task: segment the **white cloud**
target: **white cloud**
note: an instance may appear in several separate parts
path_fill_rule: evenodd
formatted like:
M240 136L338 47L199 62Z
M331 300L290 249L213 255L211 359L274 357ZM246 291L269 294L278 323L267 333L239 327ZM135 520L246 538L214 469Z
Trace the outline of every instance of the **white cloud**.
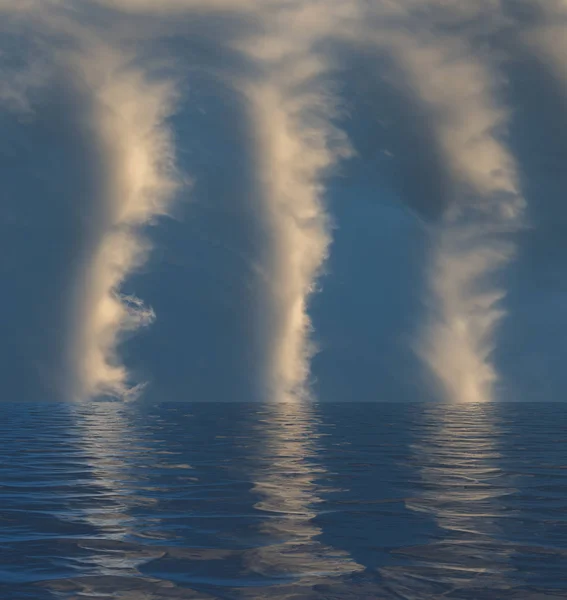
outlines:
M440 221L430 226L432 247L429 271L429 289L427 301L429 321L417 343L417 350L433 377L439 396L451 402L482 402L492 400L498 375L492 361L497 326L504 314L501 303L505 291L497 283L497 273L512 259L514 248L507 235L521 226L525 203L519 190L514 158L500 137L506 127L507 113L498 97L500 83L496 63L469 44L465 24L471 17L481 15L484 20L493 11L499 16L497 2L458 3L454 2L428 2L429 20L416 15L414 2L374 5L367 20L375 25L373 31L354 33L361 44L378 48L389 55L396 66L399 80L388 82L411 96L421 108L431 133L430 144L439 152L447 188L447 203ZM449 22L461 25L462 32L457 35L444 26ZM395 28L385 17L397 16Z
M331 240L328 217L323 202L323 178L339 158L348 155L350 151L344 135L332 126L331 121L335 111L334 101L320 81L329 67L313 48L320 35L332 32L339 19L332 9L341 5L327 2L298 6L278 14L262 37L246 40L243 50L259 62L261 74L256 80L238 82L249 101L249 117L256 148L256 167L263 203L258 207L267 229L267 246L260 265L263 280L264 308L260 317L262 321L260 346L264 349L264 393L268 398L283 399L306 394L310 359L314 349L310 340L311 326L307 308L308 301L328 252Z
M491 399L497 376L491 357L503 291L490 280L513 256L513 247L503 241L502 234L520 227L524 204L518 189L515 163L500 137L508 117L498 98L499 83L493 59L473 49L467 38L467 25L478 20L504 22L498 0L451 0L407 1L319 0L94 0L80 4L71 0L19 3L16 10L0 0L0 9L22 22L29 18L42 33L51 58L85 93L93 144L103 159L104 171L97 224L92 227L88 257L77 279L72 348L73 397L102 394L127 395L131 382L117 352L122 333L153 321L153 311L120 294L122 283L143 262L149 248L139 233L143 226L165 212L177 189L174 150L166 122L176 102L175 81L155 77L148 48L154 37L180 34L174 24L224 13L238 15L252 26L229 34L219 25L206 32L207 42L242 59L251 69L222 74L246 98L249 132L254 145L255 177L260 191L257 209L265 231L265 249L257 261L261 285L258 318L260 324L259 357L262 367L262 395L277 399L306 394L313 351L308 302L331 246L329 220L323 201L325 177L338 160L351 152L345 136L333 124L338 104L326 83L334 67L320 43L333 40L388 52L397 66L405 91L414 95L432 126L432 141L440 151L452 196L441 222L435 226L430 276L431 324L418 349L448 399L481 401ZM22 105L35 75L15 77L0 86L0 99ZM107 29L96 19L90 24L85 12L96 7L92 15L106 14Z
M149 248L138 233L145 224L164 212L176 189L174 151L165 121L175 102L174 83L153 78L147 56L142 61L137 53L153 35L160 36L160 18L178 14L180 22L196 14L213 15L219 11L238 13L256 26L238 39L225 38L222 29L208 33L212 43L244 58L252 67L249 74L226 74L246 99L256 159L254 167L261 190L258 208L266 233L267 246L258 264L262 283L259 320L264 324L259 342L264 366L261 385L264 397L281 398L305 393L312 350L307 302L328 251L330 239L328 220L322 201L322 178L338 157L346 152L344 137L329 124L335 106L320 81L328 65L314 50L314 44L345 17L344 3L260 2L249 0L235 2L165 1L158 4L141 0L102 0L81 5L64 0L40 5L29 2L19 7L20 17L34 23L35 29L58 43L45 42L52 59L83 92L93 145L102 159L103 172L97 217L90 225L88 256L77 278L69 355L72 366L70 393L75 399L105 394L125 397L130 391L129 375L117 352L123 332L151 323L155 314L135 301L125 299L120 292L124 280L143 262ZM110 11L120 11L148 17L140 31L118 25L105 29L95 20L91 25L84 10L96 5Z
M175 90L170 82L153 80L143 67L133 66L133 58L119 46L98 41L75 55L66 57L67 64L82 81L91 95L93 141L104 158L106 178L101 185L100 209L101 226L92 246L92 252L79 279L77 293L76 335L71 347L76 363L77 380L73 396L81 398L104 394L124 397L131 392L128 375L116 352L123 332L150 323L154 317L154 313L135 300L120 295L121 286L127 276L143 262L148 249L138 230L165 211L176 190L175 170L172 144L165 120L172 110Z
M150 65L136 63L136 47L83 23L72 11L59 10L64 3L48 2L39 8L28 2L29 14L19 5L19 13L9 17L31 36L37 35L36 45L44 52L40 65L47 64L53 73L64 73L64 83L77 91L75 99L85 104L81 108L85 129L89 132L92 151L101 166L101 179L97 184L96 202L84 232L84 248L76 250L84 259L77 274L69 320L67 395L75 399L84 399L100 395L127 397L137 387L130 383L128 373L117 352L123 332L133 330L152 321L155 315L137 300L121 294L121 284L145 259L148 248L140 234L142 227L164 212L177 188L172 143L165 121L172 109L175 99L173 83L152 77ZM5 83L14 93L2 95L10 99L17 97L24 108L30 88L51 83L32 60L29 67L30 76L15 75Z
M499 105L495 95L495 78L488 65L473 55L463 42L449 39L426 46L406 43L399 49L401 58L421 99L429 109L447 169L454 183L451 202L437 231L430 274L432 301L437 306L433 322L420 346L420 353L441 385L444 397L450 401L482 402L494 399L494 385L498 378L491 357L498 323L504 314L499 304L505 292L489 279L513 256L513 248L499 239L498 232L506 232L520 225L524 202L519 192L513 157L496 135L505 123L506 114Z

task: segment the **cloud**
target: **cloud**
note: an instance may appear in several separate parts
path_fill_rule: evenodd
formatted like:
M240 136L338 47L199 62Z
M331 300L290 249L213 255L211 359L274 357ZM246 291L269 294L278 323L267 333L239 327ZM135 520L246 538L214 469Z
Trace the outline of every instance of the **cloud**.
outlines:
M59 82L73 91L75 101L80 103L81 127L89 132L91 151L95 159L87 168L99 167L99 179L91 206L86 207L82 245L75 250L81 258L75 269L75 283L69 293L72 299L69 311L65 394L72 399L84 399L101 395L127 397L136 390L117 352L123 334L153 321L154 313L135 298L124 296L120 290L125 279L144 262L148 248L140 233L142 228L167 210L168 204L177 189L173 151L169 132L165 122L171 111L175 98L173 82L152 76L152 65L147 60L142 67L136 60L136 49L122 40L83 24L64 3L47 3L28 12L12 16L14 22L23 23L30 35L38 34L38 45L52 73L64 74ZM8 81L14 93L3 96L19 98L19 109L25 108L27 89L39 85L52 85L52 80L25 78L13 77ZM30 73L38 72L36 65L31 62ZM42 111L42 104L38 103L33 110Z
M495 99L494 78L486 64L466 53L460 42L445 41L443 45L410 50L410 55L404 57L421 98L430 108L438 137L453 184L453 198L437 228L431 271L431 293L435 316L419 351L440 384L445 398L454 401L480 402L492 400L497 374L491 360L496 328L504 313L499 305L505 291L489 280L513 257L513 247L506 240L506 234L520 226L524 203L519 191L514 162L509 152L495 135L504 124L506 116Z
M124 396L131 393L126 370L121 364L116 352L122 333L150 323L154 317L153 310L144 308L138 300L120 294L121 285L129 274L143 263L148 248L139 232L140 228L165 212L177 188L173 151L169 132L165 123L174 103L174 89L171 83L152 79L142 68L132 66L133 59L125 52L103 42L70 59L69 66L82 76L86 85L95 98L91 115L93 138L106 162L106 179L102 187L99 229L93 232L91 254L78 281L77 293L76 336L70 347L78 362L74 370L77 374L76 397L90 397L100 395Z
M68 395L76 399L103 395L126 397L138 390L121 359L119 350L124 334L154 321L154 311L120 292L125 281L146 259L150 246L141 233L144 227L166 211L178 189L173 142L166 122L176 103L176 79L163 75L164 62L148 56L147 43L163 50L163 32L182 37L184 28L195 16L212 26L200 39L249 66L233 71L217 63L217 72L246 100L258 198L256 209L265 234L265 246L255 260L258 276L258 348L263 367L259 383L263 398L281 398L306 392L312 348L307 303L329 249L329 223L323 204L323 179L338 158L349 153L343 136L330 124L336 109L324 82L327 65L315 49L316 42L338 25L345 13L341 3L222 2L172 1L157 4L133 0L88 2L81 5L65 0L40 4L29 2L9 14L42 38L40 45L53 69L66 74L65 83L79 91L85 128L90 132L93 150L100 160L101 174L96 199L85 222L84 240L71 294L68 349ZM30 85L14 76L2 96L24 107ZM227 33L226 28L213 26L218 16L237 16L251 24L251 29ZM167 56L167 63L184 74L178 56Z
M509 113L504 101L501 55L485 45L521 32L523 45L547 66L561 86L567 81L562 39L565 8L562 2L509 2L497 0L375 0L311 0L92 0L80 3L72 0L26 1L16 5L0 0L4 21L22 32L30 49L22 64L12 59L18 54L5 45L0 56L0 104L23 114L42 110L37 91L60 81L80 105L78 125L89 139L98 177L73 270L73 283L66 292L69 300L67 331L68 396L79 398L107 395L127 397L139 389L124 363L120 346L126 335L160 317L124 290L124 284L143 265L152 247L143 230L168 211L181 186L170 119L178 105L192 102L181 90L199 68L218 80L242 106L238 135L249 162L249 198L234 203L245 210L255 236L243 258L252 272L255 299L250 308L255 323L248 343L255 348L259 397L281 399L308 395L312 357L316 348L308 307L331 248L331 220L324 203L327 180L341 160L354 154L347 137L340 86L355 79L368 97L347 98L345 104L360 118L374 102L377 119L368 129L368 148L354 148L361 153L379 146L402 199L422 220L430 240L425 324L415 345L441 396L452 401L484 401L494 399L499 376L493 360L497 331L505 313L500 275L515 257L517 232L524 225L525 203L520 190L518 168L507 141Z
M309 362L314 350L310 337L311 327L307 309L308 301L327 255L331 239L329 221L323 202L323 180L338 159L350 155L350 149L344 135L331 124L337 108L324 83L328 66L323 57L315 52L314 47L319 38L336 27L341 15L332 13L339 5L331 3L312 3L279 12L272 25L261 37L245 40L244 51L259 61L260 73L256 79L238 82L249 103L249 118L256 149L256 167L261 201L258 207L266 229L266 246L258 265L263 283L263 305L260 311L261 348L264 359L264 397L281 400L294 396L306 396L309 376Z
M439 397L455 402L480 402L492 400L498 376L492 360L497 327L504 314L501 302L505 292L497 282L497 275L509 262L515 253L510 234L522 226L525 202L520 193L514 158L502 139L507 124L507 112L499 95L501 83L494 60L474 44L476 29L467 25L494 12L501 24L504 20L495 2L461 3L377 3L372 6L366 21L375 28L346 33L364 49L375 48L377 71L385 86L396 90L396 94L409 97L419 119L423 119L427 126L415 128L416 141L421 135L430 145L441 196L418 198L406 195L403 200L434 218L426 225L432 239L427 297L428 323L415 346L432 376ZM417 182L428 182L428 159L420 157L416 170L403 174L408 178L418 177ZM435 188L426 184L421 193L435 192ZM411 142L413 128L407 132L406 144ZM417 197L420 188L417 183L411 190ZM405 154L409 150L402 145L398 150Z
M307 395L311 356L315 350L310 338L311 327L307 307L328 252L330 237L329 220L323 204L324 179L340 157L347 156L350 151L344 135L331 124L337 110L334 99L326 83L330 67L316 45L338 28L343 18L351 16L353 3L327 2L278 2L217 2L205 8L200 2L168 3L163 8L164 18L172 14L199 15L207 23L207 11L211 20L206 28L209 43L229 61L212 66L218 77L239 94L245 106L246 141L252 148L251 178L255 189L251 190L253 219L258 223L258 234L262 241L260 251L251 259L255 273L257 297L254 306L256 324L252 342L257 350L256 362L260 364L257 386L259 398L281 400ZM229 33L215 20L218 10L225 15L236 14L250 26ZM147 5L143 3L121 3L124 9L144 12Z

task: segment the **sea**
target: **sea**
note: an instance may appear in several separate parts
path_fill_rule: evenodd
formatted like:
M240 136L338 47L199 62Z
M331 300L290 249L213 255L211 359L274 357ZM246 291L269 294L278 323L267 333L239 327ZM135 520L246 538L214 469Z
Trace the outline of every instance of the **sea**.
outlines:
M0 600L95 599L162 600L168 599L235 600L431 600L535 600L567 598L567 403L454 405L417 403L323 403L299 401L279 404L104 402L85 404L1 402L0 407Z

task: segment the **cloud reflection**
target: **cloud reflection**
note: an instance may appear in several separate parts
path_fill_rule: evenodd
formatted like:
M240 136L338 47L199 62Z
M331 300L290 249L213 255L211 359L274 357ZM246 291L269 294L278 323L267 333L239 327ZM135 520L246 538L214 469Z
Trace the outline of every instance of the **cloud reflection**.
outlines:
M78 592L81 598L111 597L124 600L134 598L140 600L170 597L175 598L193 597L181 595L162 595L160 589L165 584L151 578L144 577L138 568L149 561L164 556L164 549L158 546L135 544L135 534L142 524L133 514L137 506L156 506L157 500L139 492L143 487L143 477L135 470L145 459L147 453L143 438L138 436L124 405L117 402L100 402L88 405L80 404L74 408L76 423L81 433L82 451L92 478L90 485L92 489L88 496L78 503L79 508L66 512L66 517L92 526L98 533L96 537L76 540L75 554L81 557L76 567L81 576L48 582L45 587L65 598L69 592ZM166 588L176 587L172 584L165 583Z
M509 484L506 473L499 467L499 440L502 435L497 405L491 404L476 404L454 405L440 404L425 407L415 415L423 421L418 425L421 435L412 447L421 480L417 486L418 495L405 502L409 509L432 516L440 530L439 537L427 545L406 548L401 552L413 560L411 569L396 567L381 570L389 588L400 597L416 599L438 597L461 597L463 593L473 593L475 598L493 598L496 590L508 590L513 586L512 567L509 561L513 548L507 543L499 521L505 517L506 505L504 498L515 491Z
M269 518L261 526L262 533L269 537L270 543L251 552L247 556L248 568L257 573L301 584L303 591L310 578L320 584L322 578L343 576L363 569L346 552L326 546L317 539L322 533L321 528L313 521L318 514L317 505L322 502L321 489L317 482L326 472L325 468L315 461L319 450L317 442L319 418L316 406L308 402L278 402L266 406L263 413L267 417L258 423L258 435L264 440L258 458L259 468L253 491L261 498L254 507L269 514ZM293 592L292 584L270 588L270 596L286 597Z

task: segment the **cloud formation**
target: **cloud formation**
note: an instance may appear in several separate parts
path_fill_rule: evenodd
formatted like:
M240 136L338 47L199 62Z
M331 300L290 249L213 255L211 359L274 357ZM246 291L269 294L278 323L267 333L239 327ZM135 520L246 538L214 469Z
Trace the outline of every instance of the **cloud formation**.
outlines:
M87 87L96 99L93 103L92 120L93 138L105 160L107 172L101 191L99 230L93 233L91 257L79 279L77 297L78 314L75 328L77 335L72 344L72 351L78 362L74 370L78 380L74 397L90 397L99 395L128 396L136 389L129 386L128 375L117 355L117 347L122 333L150 323L154 317L153 311L144 307L139 299L121 294L120 289L125 278L143 263L147 249L138 229L163 213L176 190L174 159L169 132L164 123L173 106L174 92L172 83L152 80L150 75L141 68L133 66L134 59L126 52L103 43L97 43L80 55L71 59L70 67L80 73Z
M259 73L256 78L238 83L249 102L249 118L256 149L256 163L261 201L258 207L266 229L265 251L259 265L263 288L263 305L261 309L260 346L265 357L263 391L263 398L281 400L308 394L309 362L314 350L309 336L311 327L307 309L307 304L327 255L331 239L329 221L323 202L323 178L338 159L349 155L350 149L344 135L331 124L336 112L335 102L323 82L328 67L324 58L313 49L320 37L334 31L343 16L341 3L314 2L284 8L276 14L260 37L245 40L244 52L259 62Z
M331 219L325 201L327 185L341 161L366 150L348 140L349 123L368 114L367 105L376 104L376 123L387 113L382 130L375 124L369 146L378 146L390 162L399 199L422 223L429 240L424 323L413 345L432 378L436 396L454 402L484 402L496 398L500 378L494 359L498 328L505 314L505 288L501 276L516 254L518 233L527 222L521 175L508 133L511 109L506 104L505 64L519 47L546 67L563 95L567 87L567 62L563 59L565 4L559 1L453 0L177 0L28 0L17 3L0 0L0 10L6 29L16 27L26 51L6 36L0 54L0 106L30 118L42 111L42 91L60 86L75 111L72 123L88 147L92 182L80 218L82 240L69 267L73 281L63 290L66 317L63 379L66 396L79 399L99 396L132 397L141 389L125 364L122 343L129 333L156 320L153 309L125 291L125 283L145 262L152 247L145 228L167 213L182 189L171 117L179 105L191 103L191 76L199 68L221 83L239 105L240 129L247 183L246 216L256 237L243 254L255 297L248 311L254 323L248 344L253 347L258 398L283 400L309 396L312 358L316 349L310 315L310 302L331 250ZM343 98L352 65L359 69L368 97Z
M71 10L76 5L62 2L49 2L40 6L22 5L11 16L14 23L22 24L40 39L37 43L51 74L64 74L59 82L75 92L75 101L81 103L81 125L90 135L91 152L99 167L97 187L91 206L86 207L82 245L77 251L81 258L77 264L69 311L66 368L64 394L69 398L80 400L99 396L128 397L136 392L138 386L132 384L118 354L118 347L124 333L151 322L154 315L139 299L121 294L121 285L129 274L143 263L148 248L139 232L157 216L164 213L177 187L173 152L169 133L165 122L173 107L174 93L173 84L153 76L152 65L145 61L143 67L137 63L136 48L126 40L82 22L82 13ZM16 76L9 81L9 91L1 94L9 100L14 100L18 110L30 109L26 90L52 84L44 74L36 78L37 65L32 62L28 67L29 77Z
M401 3L374 3L366 20L375 28L350 33L359 43L376 49L378 75L401 96L410 96L418 115L428 123L421 131L436 159L438 189L422 187L421 195L433 190L443 197L401 198L436 218L428 223L432 247L427 298L429 324L417 341L416 348L433 377L438 397L454 402L482 402L492 400L498 376L492 361L497 326L504 313L501 303L504 293L495 276L512 258L514 251L509 235L521 226L525 203L520 193L514 158L501 138L506 125L507 113L499 96L499 76L494 62L473 44L474 30L470 23L480 16L485 20L499 15L497 2L443 3L433 1L426 4L409 2ZM429 180L427 159L419 157L424 167L404 175ZM427 211L428 205L438 206L434 211ZM388 57L387 67L382 59Z
M407 63L421 97L434 113L435 130L452 182L453 199L436 229L431 270L431 291L435 317L418 351L441 384L444 397L450 401L481 402L493 400L497 374L491 360L496 328L504 312L499 305L505 292L489 279L513 257L513 245L506 240L506 235L520 226L524 203L519 191L514 160L495 134L505 124L505 115L495 99L494 77L487 66L467 53L460 42L449 40L440 47L422 47L413 52Z
M283 400L308 394L309 362L314 350L311 340L307 303L328 252L330 240L329 221L323 203L323 180L338 159L350 154L345 136L331 124L336 112L335 102L325 82L329 66L323 55L317 49L317 43L336 30L342 19L351 17L352 8L357 3L327 2L215 2L206 4L188 1L164 3L161 14L188 18L192 15L237 15L250 25L227 42L223 27L212 29L208 43L216 44L246 68L232 71L217 65L218 74L244 99L249 137L252 147L255 193L255 218L259 221L263 244L260 254L252 259L257 277L256 330L257 361L261 364L258 385L258 397L267 400ZM154 8L145 2L122 2L122 10L151 13Z
M83 261L77 271L70 312L68 351L69 368L67 394L74 398L104 396L127 397L138 392L117 350L125 333L152 322L156 315L138 299L121 294L122 284L145 260L149 248L140 231L157 216L164 214L177 189L174 152L166 121L175 103L175 80L156 76L151 59L141 55L145 44L161 36L172 14L187 22L194 16L236 15L249 21L252 29L226 42L222 30L210 32L208 42L224 48L249 65L246 71L221 73L246 100L256 162L258 210L265 233L265 248L256 261L259 284L258 318L260 322L258 345L263 365L259 394L266 399L305 394L312 351L306 305L328 250L330 240L328 219L322 204L322 179L339 156L349 153L344 138L330 123L335 107L322 81L327 67L323 58L313 50L315 43L344 17L341 3L224 2L165 1L157 10L154 2L101 0L82 4L67 1L20 5L11 15L43 36L43 47L54 69L66 72L66 83L80 90L86 128L91 132L93 151L100 157L101 173L98 195L86 224ZM26 82L14 77L1 96L24 107ZM142 19L136 32L124 15ZM108 26L112 12L118 19L119 26Z

